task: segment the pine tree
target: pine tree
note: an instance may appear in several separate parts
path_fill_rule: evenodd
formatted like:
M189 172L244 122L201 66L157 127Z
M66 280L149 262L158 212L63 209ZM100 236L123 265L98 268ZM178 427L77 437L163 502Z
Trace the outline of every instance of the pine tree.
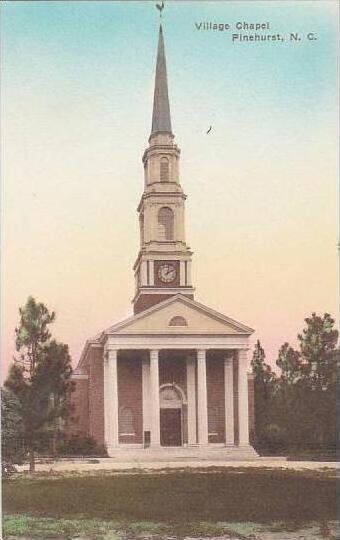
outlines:
M281 370L281 382L289 384L293 384L299 380L302 376L302 371L301 356L298 351L294 350L289 344L290 343L285 342L279 350L278 357L276 364Z
M72 389L70 378L72 372L71 363L67 345L61 344L51 339L51 334L48 327L55 319L55 312L50 313L42 303L38 303L30 296L24 307L19 309L20 317L20 323L16 331L16 347L20 357L11 367L5 386L15 394L21 405L24 426L23 435L24 443L30 457L30 472L35 472L35 452L45 448L55 433L57 426L57 420L66 416L69 409L67 395Z
M272 414L272 403L275 390L276 378L270 366L265 361L265 352L258 339L255 346L251 363L252 369L254 376L255 417L256 435L256 446L263 447L271 446L271 431L273 427Z
M5 388L1 388L1 455L3 463L15 463L23 457L23 433L24 429L21 403L13 392Z
M302 362L302 372L303 376L305 420L308 426L308 439L311 446L326 448L335 445L336 429L336 393L337 371L336 346L338 338L338 331L334 328L335 322L331 315L326 312L322 317L313 312L311 317L305 319L306 326L298 337Z
M263 349L259 340L257 340L254 349L253 355L251 361L252 371L254 375L254 379L257 383L261 384L266 385L271 382L275 379L275 375L272 371L271 367L267 364L265 362L266 355L264 349Z
M338 332L334 327L335 322L331 315L326 312L323 317L318 316L313 312L311 317L305 319L306 326L298 337L301 354L304 362L302 368L305 379L308 379L309 384L312 389L326 390L330 387L334 386L336 382L336 361L334 353L338 338Z

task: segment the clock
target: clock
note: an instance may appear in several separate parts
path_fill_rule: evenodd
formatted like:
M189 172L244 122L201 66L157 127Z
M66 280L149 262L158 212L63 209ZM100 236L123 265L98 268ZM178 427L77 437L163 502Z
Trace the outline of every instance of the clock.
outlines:
M174 265L167 263L168 264L163 264L159 267L158 272L158 277L161 281L165 283L169 283L175 280L176 276L176 269Z

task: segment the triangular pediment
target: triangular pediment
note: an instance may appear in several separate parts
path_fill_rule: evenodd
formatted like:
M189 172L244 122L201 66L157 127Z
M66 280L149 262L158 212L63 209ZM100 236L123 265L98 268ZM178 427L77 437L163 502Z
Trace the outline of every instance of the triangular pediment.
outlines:
M252 333L253 329L226 316L210 308L188 298L180 294L178 294L126 320L116 324L105 331L105 335L120 334L203 334L248 335Z

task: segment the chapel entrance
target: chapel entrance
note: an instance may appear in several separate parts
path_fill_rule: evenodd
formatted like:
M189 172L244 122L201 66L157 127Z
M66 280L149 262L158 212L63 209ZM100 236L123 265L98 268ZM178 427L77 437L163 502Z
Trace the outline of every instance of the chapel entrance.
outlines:
M160 389L160 441L162 446L182 446L182 400L179 392L173 385L168 385Z

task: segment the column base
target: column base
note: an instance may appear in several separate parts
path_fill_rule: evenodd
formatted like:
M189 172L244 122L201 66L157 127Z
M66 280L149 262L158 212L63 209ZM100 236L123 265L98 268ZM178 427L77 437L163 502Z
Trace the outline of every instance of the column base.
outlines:
M253 457L259 457L259 455L255 450L250 444L242 444L234 447L241 452L245 452L248 456Z

